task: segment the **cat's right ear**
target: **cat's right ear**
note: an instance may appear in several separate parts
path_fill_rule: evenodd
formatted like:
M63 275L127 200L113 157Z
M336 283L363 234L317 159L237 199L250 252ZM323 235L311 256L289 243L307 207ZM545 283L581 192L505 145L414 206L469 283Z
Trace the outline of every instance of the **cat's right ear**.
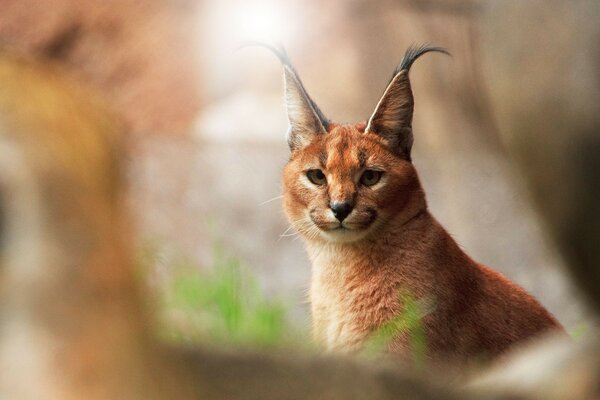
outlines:
M299 77L292 65L287 54L283 48L277 48L271 45L265 43L253 41L243 43L241 47L252 46L258 46L263 47L271 51L282 63L284 70L284 83L285 99L289 125L287 136L287 140L290 148L293 152L306 146L318 135L326 134L330 122L324 115L314 101L310 98Z
M292 151L300 149L308 145L316 135L326 134L329 122L324 116L318 107L309 96L306 91L296 72L291 66L284 63L284 73L285 99L289 125L287 140Z

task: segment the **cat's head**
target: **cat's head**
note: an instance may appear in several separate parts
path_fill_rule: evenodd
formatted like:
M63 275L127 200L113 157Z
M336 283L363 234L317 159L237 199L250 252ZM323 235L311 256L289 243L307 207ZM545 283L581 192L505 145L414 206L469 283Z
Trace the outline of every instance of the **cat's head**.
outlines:
M289 122L288 141L291 152L290 160L285 167L283 179L285 211L293 227L308 240L322 240L336 242L353 242L363 239L387 224L401 224L426 208L425 198L414 167L411 161L413 98L408 73L413 62L420 56L431 51L447 53L444 49L432 47L409 48L367 123L351 124L336 124L328 120L307 93L297 74L285 54L273 49L282 61L284 69L285 95Z

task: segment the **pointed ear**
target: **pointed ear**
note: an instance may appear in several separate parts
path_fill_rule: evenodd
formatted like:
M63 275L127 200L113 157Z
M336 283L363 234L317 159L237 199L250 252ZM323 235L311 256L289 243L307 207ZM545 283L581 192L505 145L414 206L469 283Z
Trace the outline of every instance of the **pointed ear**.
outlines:
M410 82L408 78L408 71L402 70L394 76L377 105L374 112L368 122L364 133L375 133L381 136L387 141L389 146L405 158L410 160L410 151L413 143L412 126L413 107L414 103Z
M326 134L329 122L323 115L312 99L308 95L294 69L289 65L284 64L284 73L285 99L289 124L288 136L287 140L291 150L295 150L303 148L311 142L315 135Z
M309 144L316 135L326 134L329 125L329 121L324 115L313 100L309 96L304 87L297 73L293 67L285 50L281 47L277 48L271 45L262 42L254 41L243 42L240 48L251 46L258 46L263 47L271 51L282 63L284 71L285 98L289 124L287 141L292 151L302 148Z
M408 74L411 66L416 59L427 52L435 51L449 54L444 48L422 46L409 48L405 54L402 61L395 70L392 79L384 92L367 124L365 133L374 133L380 135L387 141L389 146L402 157L410 161L413 140L412 127L412 121L414 101Z

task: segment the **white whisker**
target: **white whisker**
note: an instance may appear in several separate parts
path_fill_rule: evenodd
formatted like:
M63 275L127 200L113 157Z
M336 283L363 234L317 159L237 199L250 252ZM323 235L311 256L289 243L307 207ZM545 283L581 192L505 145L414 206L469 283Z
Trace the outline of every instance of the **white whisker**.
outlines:
M286 234L281 234L280 237L290 237L295 236L299 234L299 232L294 232Z
M291 223L289 227L281 234L280 233L278 241L279 240L283 237L297 236L300 232L302 230L311 223L309 216L295 221ZM289 233L291 229L296 229L296 232Z
M261 203L259 203L259 206L261 206L274 201L280 199L284 197L283 195L278 195L280 196L277 196L271 199L265 201Z
M293 229L293 225L291 225L281 234L279 235L281 236L285 236L289 231Z

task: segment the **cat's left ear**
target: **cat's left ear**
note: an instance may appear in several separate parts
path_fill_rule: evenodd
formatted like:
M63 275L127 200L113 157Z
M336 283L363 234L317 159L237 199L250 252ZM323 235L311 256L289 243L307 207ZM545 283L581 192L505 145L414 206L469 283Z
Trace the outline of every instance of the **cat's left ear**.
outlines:
M414 101L409 78L409 70L414 61L423 54L433 51L449 54L445 49L437 47L422 47L412 47L407 50L403 59L394 72L392 79L384 92L367 124L365 133L374 133L383 137L387 142L389 147L402 157L411 161L411 150L413 141L412 124Z

